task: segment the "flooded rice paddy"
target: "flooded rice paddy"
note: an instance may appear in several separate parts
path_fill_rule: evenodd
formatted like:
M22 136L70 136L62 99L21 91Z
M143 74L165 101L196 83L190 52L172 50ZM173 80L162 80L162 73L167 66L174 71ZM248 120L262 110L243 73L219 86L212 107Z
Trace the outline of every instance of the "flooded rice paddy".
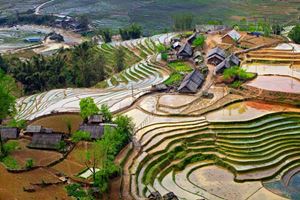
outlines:
M258 76L256 79L251 81L252 82L247 83L247 85L265 90L274 91L276 91L288 93L300 93L300 81L296 79L290 77L278 76Z
M276 112L293 111L300 112L300 109L295 108L286 106L284 105L273 104L264 102L252 101L246 101L242 102L234 103L216 111L210 113L206 115L206 119L209 121L215 122L222 121L244 121L256 118L267 114Z

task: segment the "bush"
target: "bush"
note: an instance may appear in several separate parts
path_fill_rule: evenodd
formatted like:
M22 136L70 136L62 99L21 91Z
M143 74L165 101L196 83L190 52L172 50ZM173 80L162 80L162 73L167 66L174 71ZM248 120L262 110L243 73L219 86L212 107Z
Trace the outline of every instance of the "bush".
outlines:
M34 162L32 158L30 158L26 160L25 167L26 169L30 169L34 166Z
M203 46L205 42L205 37L202 35L198 37L193 41L192 45L196 47L203 47Z
M76 143L80 141L87 141L91 140L91 134L87 132L83 131L76 131L76 132L72 134L72 136L71 140Z
M110 111L108 106L104 104L102 105L101 106L100 111L102 114L105 122L111 122L113 117L112 113Z
M234 82L230 85L232 88L236 88L237 89L241 87L242 83L241 81L236 81Z
M89 116L96 114L98 114L100 110L99 109L96 104L95 104L93 99L90 97L82 99L80 101L80 114L83 119L84 120L86 121Z
M20 167L17 161L18 160L16 160L11 156L7 156L3 158L2 161L5 166L10 169L19 169Z
M24 129L26 126L26 120L20 120L12 119L12 120L8 122L8 126L11 127L15 127L20 129Z
M255 75L253 73L249 73L245 70L237 66L235 66L224 70L223 77L225 80L236 79L245 81L250 79L254 78Z
M66 188L67 192L68 195L76 198L77 199L82 199L87 198L88 195L86 191L82 189L81 185L77 183L75 183L73 184L68 185L64 188Z
M300 44L300 25L295 26L293 29L292 29L288 35L288 37L292 39L295 43Z
M168 59L168 54L164 52L165 53L161 53L161 56L162 60L167 61Z

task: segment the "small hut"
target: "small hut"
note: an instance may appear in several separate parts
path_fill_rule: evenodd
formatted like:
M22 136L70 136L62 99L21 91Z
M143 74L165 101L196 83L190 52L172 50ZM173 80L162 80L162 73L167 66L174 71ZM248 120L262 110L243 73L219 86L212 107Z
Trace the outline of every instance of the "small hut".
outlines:
M62 140L62 138L63 134L51 133L34 133L32 139L31 143L27 146L30 148L41 149L53 150L57 150L59 149L59 145Z
M236 44L239 40L241 37L241 35L235 30L231 30L231 31L224 35L221 39L222 39L222 43L232 44Z
M180 59L187 59L191 57L192 57L193 53L193 51L191 45L188 43L186 43L182 46L181 47L177 53L177 57Z
M226 57L226 54L224 50L218 47L217 47L213 49L208 52L207 57L207 63L211 64L216 66L217 65L221 63Z
M90 133L91 137L91 139L95 140L98 139L102 138L102 137L104 133L104 125L102 124L82 124L81 126L80 124L79 130L82 131Z
M88 124L99 124L103 122L103 115L99 114L95 115L93 115L89 117L88 118Z
M17 128L11 127L0 127L0 131L1 137L3 140L16 139L18 139L20 132L21 131Z
M240 59L236 56L233 54L232 54L223 61L218 65L215 68L214 72L215 76L217 74L223 73L224 70L229 68L233 66L239 66L240 64Z
M195 70L186 76L182 82L178 90L180 93L196 93L198 89L203 83L205 79L204 78L204 77L198 69L195 69Z

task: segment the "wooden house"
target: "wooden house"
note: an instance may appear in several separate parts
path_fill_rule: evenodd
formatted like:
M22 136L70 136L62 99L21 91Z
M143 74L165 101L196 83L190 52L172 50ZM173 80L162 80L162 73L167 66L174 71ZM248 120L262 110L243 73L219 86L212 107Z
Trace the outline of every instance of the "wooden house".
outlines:
M226 58L226 54L224 50L218 47L217 47L213 49L208 52L207 57L207 63L210 64L215 65L215 66L221 63Z
M101 139L104 133L104 125L102 124L82 124L81 126L80 124L79 130L82 131L90 133L91 137L91 139L95 140L97 139Z
M93 115L89 117L88 118L88 124L98 124L103 123L104 119L103 120L103 115L99 114L95 115Z
M196 93L198 89L203 83L205 79L204 77L198 69L195 69L195 70L186 76L182 82L178 90L180 93Z
M230 44L234 44L233 45L237 43L241 37L241 35L235 30L231 30L231 31L224 35L221 39L222 39L222 43Z
M225 60L215 67L214 73L215 75L218 74L223 73L225 69L227 69L233 66L239 66L240 64L240 59L236 56L233 54L231 55L225 59Z
M18 128L10 127L0 127L0 131L1 137L3 140L16 139L18 139L20 134L20 130Z
M53 133L43 133L39 132L41 133L34 133L32 139L31 143L27 146L30 148L40 149L53 150L58 150L63 137L63 134Z
M185 43L179 50L177 53L177 57L180 59L184 59L182 60L188 59L193 56L193 51L191 45L189 43Z

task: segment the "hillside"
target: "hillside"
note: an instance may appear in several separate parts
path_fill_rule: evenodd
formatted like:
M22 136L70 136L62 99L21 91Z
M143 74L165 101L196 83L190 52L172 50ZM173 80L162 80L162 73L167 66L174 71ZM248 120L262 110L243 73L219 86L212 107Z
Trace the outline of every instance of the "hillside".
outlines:
M146 31L153 31L162 30L166 28L170 29L172 22L172 15L179 13L186 12L193 13L197 17L195 21L222 20L223 23L233 23L240 20L245 17L253 19L253 17L267 17L277 21L288 23L293 22L298 19L299 11L299 0L288 0L284 1L274 0L191 0L184 1L178 0L117 0L67 0L61 1L55 0L41 8L41 13L48 13L76 15L87 14L95 25L102 27L118 28L133 22L137 22L143 26ZM0 10L12 11L11 7L19 11L37 6L38 2L45 2L47 1L24 1L14 0L13 2L5 0L0 0Z

